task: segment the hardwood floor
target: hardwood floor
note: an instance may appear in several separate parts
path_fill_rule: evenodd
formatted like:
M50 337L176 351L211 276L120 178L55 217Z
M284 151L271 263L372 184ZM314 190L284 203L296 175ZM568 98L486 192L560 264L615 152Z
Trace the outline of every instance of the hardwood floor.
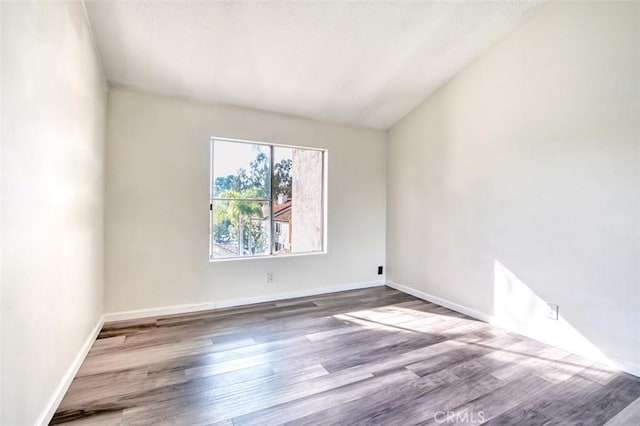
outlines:
M523 425L640 425L640 379L484 323L386 287L382 287L220 310L106 324L52 420L52 424L199 425L427 425L450 424Z

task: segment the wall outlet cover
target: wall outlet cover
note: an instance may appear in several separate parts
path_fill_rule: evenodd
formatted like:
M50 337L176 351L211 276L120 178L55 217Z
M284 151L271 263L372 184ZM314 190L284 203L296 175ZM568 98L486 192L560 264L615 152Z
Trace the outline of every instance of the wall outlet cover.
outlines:
M559 309L558 305L554 304L548 304L549 310L548 308L547 315L546 315L548 319L554 320L558 320L559 316Z

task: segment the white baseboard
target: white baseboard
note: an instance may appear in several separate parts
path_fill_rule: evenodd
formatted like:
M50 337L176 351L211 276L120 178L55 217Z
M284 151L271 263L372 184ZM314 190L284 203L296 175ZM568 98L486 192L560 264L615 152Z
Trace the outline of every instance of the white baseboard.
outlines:
M124 311L105 314L105 323L127 320L139 319L149 317L170 315L216 309L218 305L214 302L206 302L208 303L188 304L175 305L153 308L149 308L145 309Z
M246 305L318 295L343 291L353 290L373 287L384 286L385 282L382 281L378 282L352 283L328 287L290 292L276 293L268 295L246 298L235 299L223 301L176 305L161 307L110 313L105 315L105 322L109 322L144 318L149 317L169 315L225 308Z
M335 286L290 292L283 293L279 293L272 295L261 296L249 298L236 299L218 302L216 307L217 309L231 307L282 300L298 298L345 291L376 287L380 287L385 285L385 281L381 281L377 282L353 283L339 285Z
M78 353L67 370L58 386L56 388L52 396L47 403L41 414L36 421L36 426L44 425L48 425L76 375L101 330L105 321L105 316L102 315L83 344Z
M640 365L633 363L608 355L606 355L609 362L615 367L620 370L633 375L640 378Z
M492 317L479 311L430 294L392 281L387 281L386 285L390 287L416 297L467 315L485 322L492 322Z
M513 332L544 343L549 344L537 336L527 333L520 329L512 327L499 321L493 316L462 305L398 283L389 281L385 284L390 287L414 296L421 299L431 302L477 319L506 329ZM606 362L621 371L640 377L640 365L611 356L607 354L603 354ZM596 359L590 354L582 353L577 354L598 361L603 361L603 359ZM569 351L571 349L561 348Z

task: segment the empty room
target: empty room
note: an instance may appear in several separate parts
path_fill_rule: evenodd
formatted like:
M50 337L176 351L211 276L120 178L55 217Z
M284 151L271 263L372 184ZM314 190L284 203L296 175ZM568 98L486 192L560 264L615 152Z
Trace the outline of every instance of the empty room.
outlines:
M543 425L640 426L640 1L302 0L0 0L1 37L0 138L0 425L360 425Z

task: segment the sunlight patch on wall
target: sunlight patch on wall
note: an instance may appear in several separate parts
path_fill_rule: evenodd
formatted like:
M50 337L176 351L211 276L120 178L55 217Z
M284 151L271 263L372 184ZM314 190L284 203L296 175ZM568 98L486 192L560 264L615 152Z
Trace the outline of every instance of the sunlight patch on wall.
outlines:
M522 281L510 270L496 259L494 263L494 305L492 322L496 325L503 327L566 350L600 361L610 364L607 356L569 323L562 315L562 307L560 307L559 315L557 320L549 319L547 315L549 307L548 303L535 293L527 284Z

